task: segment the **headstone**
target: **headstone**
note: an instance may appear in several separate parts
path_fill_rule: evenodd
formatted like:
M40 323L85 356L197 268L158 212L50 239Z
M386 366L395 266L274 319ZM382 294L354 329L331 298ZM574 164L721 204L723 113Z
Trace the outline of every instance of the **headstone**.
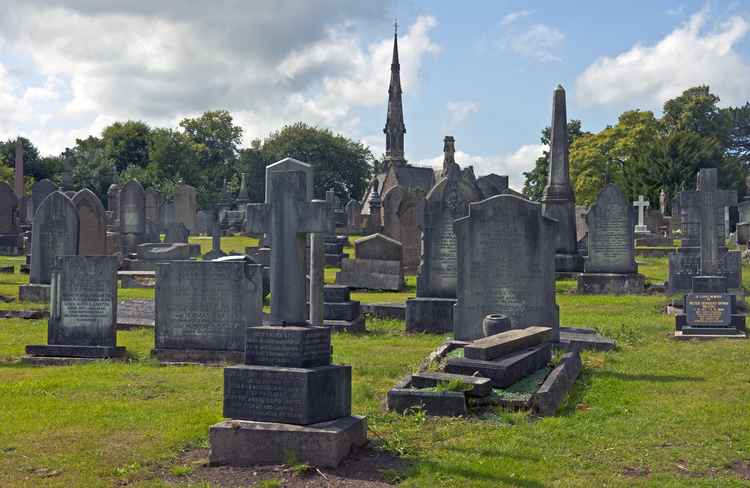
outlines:
M131 180L125 184L120 193L119 203L120 227L121 232L127 234L143 234L145 231L145 192L141 184L136 180Z
M25 195L24 186L24 162L23 158L24 152L22 141L20 137L16 139L15 150L15 161L14 182L15 194L18 199Z
M107 255L106 227L105 218L105 211L98 197L90 189L82 189L76 193L72 200L78 212L79 220L78 254L84 256L100 256Z
M345 211L347 222L347 230L349 234L362 232L362 208L360 203L356 200L351 199L345 206Z
M556 271L561 273L580 272L583 267L583 258L578 254L576 237L575 216L575 198L569 175L569 144L567 127L566 96L563 87L559 85L554 91L553 100L553 110L550 137L549 170L548 183L544 190L541 201L543 214L558 221L557 230L553 236L556 251L555 264Z
M659 199L659 210L662 215L665 216L667 215L667 206L668 198L666 192L664 188L662 188L660 192Z
M117 256L58 256L53 273L50 315L48 323L48 345L26 346L26 353L32 356L23 359L28 362L37 362L44 363L51 360L41 358L108 358L125 356L125 348L116 346L117 320L117 286L116 275L119 264Z
M33 212L35 213L40 207L45 198L51 193L56 191L57 189L56 185L48 179L43 179L36 182L31 188L33 205Z
M145 189L145 216L146 220L151 222L158 227L159 221L159 212L162 202L162 194L158 190L151 188Z
M52 193L43 201L35 214L32 230L32 245L30 283L35 284L50 284L53 267L58 256L77 255L78 249L79 221L78 212L73 203L61 192L56 191Z
M512 195L499 195L483 201L470 204L468 216L456 221L453 228L457 237L458 275L457 302L454 320L454 335L457 340L474 340L483 336L482 321L488 314L499 313L509 317L513 328L525 328L529 326L553 327L553 339L557 340L559 336L558 308L555 302L555 234L558 230L555 221L543 215L540 205Z
M509 177L506 175L488 174L477 179L476 184L481 192L483 199L489 198L493 196L506 193L509 188Z
M209 231L211 235L212 239L212 247L210 251L203 256L203 260L212 260L226 256L226 254L221 248L221 230L219 224L215 217L210 223Z
M196 227L197 197L197 191L194 187L184 184L178 184L175 189L174 197L175 213L175 217L177 222L183 223L188 230L192 231Z
M164 242L169 243L188 243L188 239L190 234L190 230L181 222L174 222L169 224L166 228L166 230Z
M214 224L215 218L213 212L206 210L198 210L196 217L196 229L194 229L195 235L210 235L212 227Z
M246 328L262 325L262 266L241 262L176 261L159 265L156 292L155 356L164 361L182 361L213 362L217 361L242 362L244 357Z
M403 265L407 270L416 271L420 261L421 251L421 233L418 227L417 216L422 210L424 203L424 196L418 189L412 192L408 191L401 186L395 186L388 190L383 197L383 234L402 243L403 257ZM371 219L373 214L371 210Z
M377 177L371 181L370 193L367 204L368 204L367 231L370 234L380 233L383 229L382 202L378 188L379 183Z
M586 214L586 221L588 229L587 250L584 266L584 273L577 277L578 293L609 294L626 294L643 293L646 279L637 273L637 265L635 261L633 214L631 205L624 193L614 184L610 183L601 190L596 201Z
M114 183L109 186L107 193L107 210L113 213L115 220L119 222L120 214L120 204L119 206L120 199L120 195L122 188L118 183Z
M159 215L159 228L165 229L170 223L177 222L174 202L170 201L166 201L161 204Z
M354 244L356 259L343 259L341 263L341 271L336 273L336 284L345 285L351 288L359 289L399 291L404 287L404 280L401 243L381 234L376 234L356 240Z
M0 182L0 254L5 255L18 255L23 247L21 240L21 234L18 219L18 199L13 190L6 182Z
M633 206L637 208L638 214L638 222L635 228L635 233L647 233L648 229L645 223L645 210L649 208L650 202L645 200L644 199L643 195L639 195L638 200L633 202Z

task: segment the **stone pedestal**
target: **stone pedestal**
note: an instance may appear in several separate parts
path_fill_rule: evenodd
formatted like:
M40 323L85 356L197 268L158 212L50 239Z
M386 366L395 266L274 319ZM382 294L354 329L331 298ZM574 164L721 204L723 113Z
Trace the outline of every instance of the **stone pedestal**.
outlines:
M19 286L19 301L24 302L24 301L35 302L49 302L50 296L50 285L42 284L33 284L24 284Z
M324 288L324 325L334 330L339 331L345 330L350 331L365 331L365 322L361 312L359 301L352 301L350 298L350 290L348 286L336 285L326 285Z
M577 290L579 294L611 294L615 295L634 294L641 294L645 292L645 277L637 273L624 274L608 273L581 273L577 279Z
M675 338L682 339L695 338L699 339L720 338L747 338L745 315L737 314L736 295L726 292L726 278L722 276L697 276L693 278L692 293L685 294L683 298L683 312L675 317L676 323Z
M583 269L583 263L584 261L582 256L578 254L555 254L555 270L557 274L566 273L580 273Z
M426 332L439 334L453 332L455 298L445 298L418 297L412 299L408 299L406 303L406 315L405 319L407 332Z

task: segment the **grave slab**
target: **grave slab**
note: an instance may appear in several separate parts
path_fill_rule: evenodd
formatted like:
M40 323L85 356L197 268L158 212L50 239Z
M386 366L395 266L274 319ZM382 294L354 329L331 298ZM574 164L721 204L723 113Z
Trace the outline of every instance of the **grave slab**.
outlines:
M553 337L551 328L545 327L532 326L524 329L519 329L511 330L497 334L474 341L464 347L464 357L467 359L472 359L488 361L550 341Z
M445 371L449 373L461 374L470 376L476 373L491 380L493 387L504 388L513 384L525 376L547 365L551 359L551 344L543 344L508 356L494 361L485 361L462 358L449 358L446 365Z

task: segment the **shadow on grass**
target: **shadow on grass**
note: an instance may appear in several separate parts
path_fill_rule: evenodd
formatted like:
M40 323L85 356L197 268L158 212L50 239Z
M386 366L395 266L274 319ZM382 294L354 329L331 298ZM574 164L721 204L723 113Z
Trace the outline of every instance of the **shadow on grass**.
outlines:
M421 460L419 463L420 467L424 467L428 472L436 474L441 473L451 476L459 476L471 480L481 480L495 482L499 484L524 488L545 488L546 485L536 480L517 478L494 473L490 473L464 467L455 466L426 460Z
M659 383L680 382L701 382L705 381L705 378L697 376L658 375L648 374L636 374L636 375L610 371L592 371L590 376L607 377L627 381L642 381Z
M450 451L460 453L464 453L472 455L491 457L497 459L504 458L508 458L521 461L527 461L536 462L540 461L540 457L515 453L504 450L493 448L488 448L474 447L468 448L452 446L442 446L441 450Z

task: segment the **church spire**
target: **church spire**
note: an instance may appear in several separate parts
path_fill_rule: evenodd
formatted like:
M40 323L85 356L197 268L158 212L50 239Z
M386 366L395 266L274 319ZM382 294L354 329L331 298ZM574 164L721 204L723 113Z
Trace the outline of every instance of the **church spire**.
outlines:
M400 67L398 53L398 24L396 20L394 24L394 35L393 54L391 66L391 75L389 89L389 96L387 116L385 127L383 131L386 135L386 161L390 164L398 166L403 166L406 162L404 155L404 135L406 131L403 116L402 93L400 78Z

